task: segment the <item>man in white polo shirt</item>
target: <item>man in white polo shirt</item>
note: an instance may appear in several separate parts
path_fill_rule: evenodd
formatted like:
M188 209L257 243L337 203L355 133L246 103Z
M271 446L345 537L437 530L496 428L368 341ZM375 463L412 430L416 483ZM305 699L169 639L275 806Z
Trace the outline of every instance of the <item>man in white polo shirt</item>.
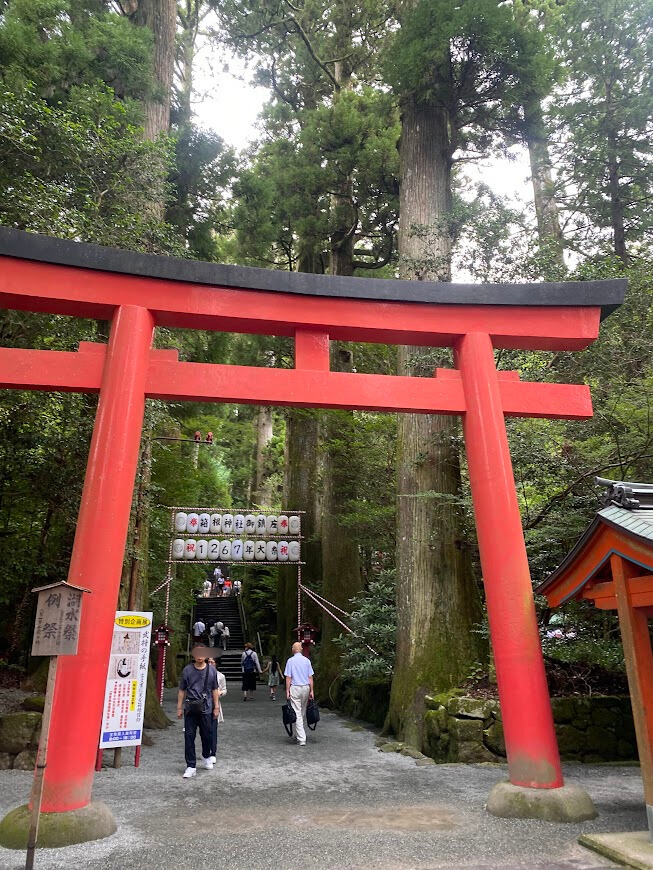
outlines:
M296 739L299 746L306 746L305 718L308 699L314 697L313 676L314 672L309 658L302 654L302 645L297 641L292 647L292 655L287 661L284 671L287 699L289 699L296 714Z

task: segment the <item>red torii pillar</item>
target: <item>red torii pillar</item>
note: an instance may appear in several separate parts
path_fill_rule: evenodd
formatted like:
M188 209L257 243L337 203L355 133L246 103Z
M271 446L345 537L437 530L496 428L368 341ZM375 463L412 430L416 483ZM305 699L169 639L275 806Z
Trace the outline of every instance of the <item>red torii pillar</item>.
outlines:
M466 405L463 426L490 630L495 663L506 747L510 746L508 757L510 783L535 788L556 788L562 786L563 780L543 660L529 568L522 527L491 339L487 334L471 333L460 339L455 348L455 357L463 383Z
M520 382L517 373L496 372L492 340L502 347L581 349L598 335L600 303L593 301L576 306L439 304L292 295L221 286L204 287L158 277L111 274L87 257L75 267L46 265L8 258L0 278L0 300L15 308L112 319L109 346L82 344L78 353L0 349L0 387L100 392L69 576L72 582L93 590L85 601L78 657L60 662L54 704L42 810L52 813L75 811L89 805L114 614L117 599L146 398L462 414L512 787L561 794L562 778L536 622L529 572L503 415L580 418L592 416L588 387ZM150 350L154 324L295 336L295 370L180 363L173 351ZM457 370L439 370L433 379L331 372L329 368L329 339L454 347ZM59 242L67 251L92 247ZM370 279L347 279L370 287ZM381 281L383 294L395 282ZM80 675L84 681L84 697L80 698ZM536 808L522 814L543 815Z
M58 812L80 808L89 803L105 690L107 664L109 657L142 430L145 401L145 385L155 321L148 310L132 306L122 306L114 315L106 357L68 577L92 577L91 594L86 596L77 656L61 657L59 661L42 804L42 812Z

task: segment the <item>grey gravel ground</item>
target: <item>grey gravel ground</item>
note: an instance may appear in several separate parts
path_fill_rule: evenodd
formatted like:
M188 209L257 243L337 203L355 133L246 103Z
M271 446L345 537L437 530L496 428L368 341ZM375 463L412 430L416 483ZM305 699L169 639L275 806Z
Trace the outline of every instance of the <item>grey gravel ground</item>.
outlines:
M479 765L444 765L417 767L411 758L377 751L373 734L327 711L304 749L289 742L282 727L279 701L272 703L260 687L253 702L243 703L237 686L232 684L225 700L225 721L220 727L219 763L212 772L199 770L195 779L185 780L181 723L155 735L155 747L144 749L140 768L105 769L95 777L94 798L110 804L120 826L117 834L105 840L57 850L38 851L36 866L42 870L77 867L93 870L180 870L230 867L239 870L297 870L302 864L313 870L348 867L358 870L431 870L462 867L487 870L529 867L539 870L595 870L615 865L577 846L576 839L582 832L639 830L647 826L638 767L570 766L565 771L568 781L583 785L594 799L600 814L597 820L576 825L496 819L484 811L485 798L494 784L507 775L503 767ZM19 771L0 772L0 814L27 800L32 774ZM0 849L0 869L13 870L24 867L24 854ZM175 693L169 691L165 706L173 716Z

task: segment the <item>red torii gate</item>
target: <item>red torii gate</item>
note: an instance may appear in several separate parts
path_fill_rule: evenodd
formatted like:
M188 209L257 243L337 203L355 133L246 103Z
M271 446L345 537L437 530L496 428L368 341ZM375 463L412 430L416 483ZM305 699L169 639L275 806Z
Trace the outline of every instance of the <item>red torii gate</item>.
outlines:
M581 350L597 338L600 320L623 301L625 280L520 285L464 285L319 276L195 262L132 253L2 229L0 233L0 302L7 308L111 320L109 345L83 342L76 353L0 348L0 387L100 393L69 572L69 582L92 590L85 603L77 656L59 661L42 806L44 812L61 813L85 807L90 799L114 614L117 600L146 398L462 415L511 784L534 789L557 789L563 785L534 608L531 584L505 426L505 415L581 419L593 414L587 386L520 382L518 372L497 372L493 349ZM295 340L295 370L179 362L175 351L151 349L155 326L290 336ZM330 372L329 340L454 347L456 369L437 369L433 378ZM84 697L80 698L80 675L84 680Z

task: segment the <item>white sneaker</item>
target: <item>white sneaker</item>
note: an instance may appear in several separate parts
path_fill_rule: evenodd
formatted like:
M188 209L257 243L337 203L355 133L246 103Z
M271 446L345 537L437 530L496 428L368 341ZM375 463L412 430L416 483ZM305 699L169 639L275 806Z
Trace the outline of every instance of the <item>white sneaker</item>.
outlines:
M217 760L216 756L211 756L210 760L212 764L215 764Z
M183 778L190 778L196 775L196 768L192 767L187 767L183 775Z
M207 770L212 770L213 768L213 760L210 758L206 759L203 759L201 763L202 767Z

